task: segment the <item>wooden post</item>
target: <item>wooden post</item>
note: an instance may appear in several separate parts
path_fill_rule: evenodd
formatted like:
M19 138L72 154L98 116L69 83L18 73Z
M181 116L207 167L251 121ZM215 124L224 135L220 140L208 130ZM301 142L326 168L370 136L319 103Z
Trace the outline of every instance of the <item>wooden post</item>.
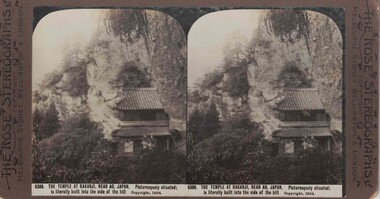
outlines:
M170 147L170 142L168 141L170 141L168 136L166 139L166 146L169 151Z

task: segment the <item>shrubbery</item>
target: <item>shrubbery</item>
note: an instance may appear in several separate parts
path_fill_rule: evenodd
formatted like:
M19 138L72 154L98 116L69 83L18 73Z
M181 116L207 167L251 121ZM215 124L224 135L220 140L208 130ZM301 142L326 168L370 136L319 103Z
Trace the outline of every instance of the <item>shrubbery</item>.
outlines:
M150 150L143 151L134 158L129 158L115 153L112 145L108 140L104 139L101 130L98 125L89 119L87 114L79 114L63 122L61 127L57 133L50 137L39 141L34 139L33 148L33 182L59 182L76 183L80 182L105 183L183 183L185 178L185 156L169 150L162 151Z
M146 74L142 71L133 63L126 63L118 74L115 80L111 81L110 83L114 85L115 88L127 89L134 88L138 88L151 87L151 83L149 79L147 74Z
M278 84L284 87L285 88L308 88L312 87L312 80L308 79L306 74L296 67L294 63L287 63L283 69L278 76L277 81L278 79Z
M216 70L213 71L209 73L205 74L204 78L202 82L202 88L214 90L218 83L219 84L222 80L224 75L224 71L220 71L216 69Z
M242 113L228 119L218 132L213 136L203 140L193 146L188 155L187 179L187 183L213 183L264 184L340 184L342 179L342 156L331 152L322 152L318 150L309 150L302 153L296 158L290 158L273 154L273 150L272 143L263 138L262 130L258 124L250 122L247 114Z
M231 97L240 97L245 98L248 94L250 88L248 80L247 70L247 66L241 66L237 67L234 67L230 68L226 71L228 75L228 77L225 83L224 84L224 90L228 92Z
M283 41L293 41L300 38L302 36L308 37L309 33L309 27L307 15L306 11L291 9L280 9L276 10L271 10L266 20L269 25L275 36L279 37Z
M36 109L33 114L33 132L35 133L35 137L38 141L49 137L57 133L61 126L60 123L58 116L58 112L54 103L51 103L46 112L46 113L41 112L39 109Z
M65 73L67 73L66 78L62 83L62 88L61 86L62 91L66 91L70 96L75 97L79 97L87 94L89 87L87 79L87 64L83 63L82 62L82 66L79 62L78 65L70 68L66 69Z

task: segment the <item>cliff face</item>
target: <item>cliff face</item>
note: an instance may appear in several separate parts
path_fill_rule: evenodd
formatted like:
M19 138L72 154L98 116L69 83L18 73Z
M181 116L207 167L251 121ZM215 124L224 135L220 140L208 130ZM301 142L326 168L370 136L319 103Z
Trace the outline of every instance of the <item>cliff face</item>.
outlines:
M61 119L65 119L70 113L74 113L78 111L88 111L91 119L102 124L105 131L105 137L110 138L110 132L117 121L115 118L109 118L113 115L110 105L118 99L118 94L124 89L117 85L118 77L125 67L132 65L145 74L152 87L157 88L160 98L165 110L169 115L171 119L171 125L178 129L185 129L184 124L186 116L186 73L186 37L181 27L174 19L167 15L156 11L145 11L146 21L144 25L149 31L144 37L137 37L132 40L124 40L114 34L107 25L106 23L101 22L91 41L84 47L78 50L80 55L79 64L74 64L73 68L79 67L83 68L85 72L85 76L78 76L78 71L72 70L59 69L56 73L57 78L43 81L45 82L38 90L41 100L37 100L36 107L41 108L52 102L57 104L57 108L60 113ZM61 89L62 85L68 84L71 82L65 82L65 77L71 77L73 76L78 77L81 82L85 82L84 89L74 95L70 91L66 92Z
M333 20L326 16L317 12L309 11L304 11L305 24L305 31L297 37L292 37L298 29L290 32L288 38L279 38L273 29L274 25L269 22L271 12L266 12L260 19L257 30L253 35L250 46L251 54L253 60L248 69L249 83L251 88L249 94L249 106L251 110L252 120L263 121L263 114L271 111L273 105L278 93L286 86L279 78L283 72L288 67L293 67L299 70L303 74L305 81L310 82L312 87L318 88L321 96L322 102L332 120L332 128L341 130L342 110L342 39L340 31Z
M223 76L217 84L211 86L207 84L211 76L207 75L199 89L202 100L198 100L198 108L206 107L211 102L215 102L223 120L239 112L249 111L251 120L265 125L266 121L270 118L276 117L276 103L281 100L280 93L285 88L304 88L309 87L318 88L324 106L331 119L331 128L342 131L342 40L341 33L335 22L325 15L313 11L267 10L262 12L257 28L253 34L251 40L245 50L244 57L239 61L241 65L222 69ZM229 86L235 82L228 81L229 76L240 73L240 78L247 78L249 91L233 96L231 92L227 92ZM192 110L197 104L194 96L190 96L189 106ZM242 75L241 71L246 71L246 76Z

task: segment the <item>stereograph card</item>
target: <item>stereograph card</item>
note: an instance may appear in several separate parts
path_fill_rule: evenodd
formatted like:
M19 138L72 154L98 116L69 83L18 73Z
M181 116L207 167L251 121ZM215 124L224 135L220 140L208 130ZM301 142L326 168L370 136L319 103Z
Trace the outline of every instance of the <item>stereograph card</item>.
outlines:
M68 198L183 197L206 198L376 198L378 190L378 137L379 3L373 0L303 1L187 1L183 0L141 1L125 1L9 0L0 2L0 46L1 156L0 198Z

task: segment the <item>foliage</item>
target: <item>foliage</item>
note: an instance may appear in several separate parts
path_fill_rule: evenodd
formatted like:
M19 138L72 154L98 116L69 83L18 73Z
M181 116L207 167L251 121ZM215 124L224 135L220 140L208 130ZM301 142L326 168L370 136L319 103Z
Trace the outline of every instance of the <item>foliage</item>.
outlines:
M78 115L73 116L65 121L57 134L38 142L33 142L33 182L67 182L76 183L80 182L103 183L183 183L185 168L185 156L171 151L163 151L147 150L142 152L135 158L130 158L116 154L112 143L103 138L103 135L97 123L90 120L87 114L83 113Z
M259 128L258 124L250 121L248 112L244 112L244 113L237 114L228 118L227 119L224 124L221 130L222 133L228 133L232 132L236 130L242 130L247 131L249 132Z
M144 153L141 153L138 159L136 167L137 168L138 182L150 183L154 184L158 184L167 183L165 184L175 183L179 184L181 183L185 183L186 156L182 154L177 153L173 151L167 150L153 149L155 150L149 150Z
M297 68L294 63L287 63L283 69L279 74L277 80L278 78L278 84L284 87L285 88L308 88L312 87L312 81L307 78L306 74Z
M90 62L85 51L76 47L72 49L68 50L64 56L62 66L62 74L65 73L65 79L63 79L61 89L64 91L68 92L69 95L73 97L79 97L87 94L89 87L87 79L87 67Z
M308 150L303 152L298 160L298 165L296 175L294 182L302 181L302 183L309 184L318 184L316 183L333 184L342 183L342 165L343 163L341 155L331 152L321 152L317 150Z
M39 156L44 161L38 160L34 160L37 161L42 162L43 166L39 166L45 168L46 176L40 173L33 176L36 181L45 180L43 181L52 182L67 181L72 182L77 179L77 175L81 172L78 167L88 160L93 150L101 150L96 146L98 146L102 136L101 132L97 128L96 124L90 121L85 115L70 118L63 124L58 133L53 136L39 142L36 148ZM74 171L78 168L78 172Z
M242 173L242 167L245 160L245 156L258 150L259 142L261 135L261 131L256 124L248 121L247 115L243 114L227 120L219 133L198 143L190 153L188 156L188 183L236 183L243 182L242 179L246 175Z
M203 114L197 109L196 109L190 114L189 119L187 125L187 130L186 132L188 137L187 141L188 139L187 145L188 143L188 147L191 151L192 146L198 142L200 141L199 127L203 119Z
M241 97L245 98L248 94L250 88L248 80L248 76L247 72L248 68L246 65L242 65L244 66L230 68L227 70L228 76L227 80L224 84L224 90L228 92L231 97Z
M114 9L108 11L106 15L105 22L110 31L117 36L119 36L122 41L126 41L126 40L130 41L141 36L146 36L149 32L147 25L148 21L144 10L140 9Z
M208 89L212 90L215 89L216 85L220 83L222 81L224 74L224 72L219 70L215 70L209 73L205 74L204 78L202 82L202 88Z
M66 80L62 82L62 89L63 91L67 91L70 96L74 97L78 97L87 94L89 87L87 79L87 71L86 66L81 65L83 66L78 65L77 67L73 67L67 70L67 78Z
M90 62L89 60L91 59L88 55L86 51L77 46L71 49L67 49L63 56L63 58L59 69L57 69L45 76L40 86L40 90L34 91L33 95L35 103L36 102L44 101L48 98L42 92L46 87L54 92L58 90L66 91L70 96L75 97L79 97L87 94L89 87L87 79L87 67Z
M198 104L202 102L206 102L208 99L208 97L201 92L199 88L195 88L197 89L191 90L188 92L188 101L193 103Z
M296 158L289 158L281 156L272 157L268 155L261 155L257 157L250 156L251 162L247 162L244 168L252 168L249 172L251 176L254 176L256 182L259 183L288 184L340 184L342 179L342 156L331 152L325 152L317 150L306 150ZM284 172L283 168L286 168L286 172Z
M280 9L276 10L271 10L266 20L274 34L278 37L283 41L293 41L300 38L302 36L308 38L309 33L307 13L305 11L293 9Z
M200 135L196 136L201 140L212 136L217 133L220 127L219 124L219 112L217 111L215 103L211 103L209 107L205 113L202 121L199 126L199 130L198 134Z
M61 127L58 115L59 114L54 103L51 103L47 110L45 114L43 116L41 113L38 109L35 110L33 114L33 128L36 138L37 141L50 137L58 132L59 128Z
M49 73L46 75L44 80L43 81L43 86L44 84L47 88L51 88L53 87L57 84L62 80L63 75L60 71L56 70L52 71L54 72Z
M199 142L189 152L187 162L187 183L211 183L258 184L337 184L341 183L342 177L342 156L332 152L324 152L317 150L307 150L303 152L296 158L290 158L279 155L274 155L273 144L269 141L263 139L262 129L258 124L250 121L247 113L242 113L227 119L225 123L217 134Z
M37 89L33 91L33 100L32 98L33 103L39 104L37 103L42 102L43 102L47 100L48 98L48 96L44 95L44 93L39 89Z
M246 58L248 39L243 35L239 32L234 32L236 33L231 34L227 40L226 44L224 45L223 52L223 65L225 68L234 67L240 66L242 62L244 62Z
M38 108L34 108L36 109L33 112L33 133L39 132L39 130L41 123L42 122L44 118L42 113L41 112Z
M151 87L151 83L146 74L142 71L133 63L126 63L122 68L120 72L117 76L116 79L110 82L114 87L118 88L127 89L132 88L136 88Z
M317 150L311 151L306 151L297 158L290 158L282 156L272 156L271 145L268 141L261 140L257 137L252 138L249 134L237 131L231 134L221 133L198 144L194 149L189 156L188 165L188 183L232 183L247 184L251 183L262 184L340 184L342 181L342 157L332 152L322 152Z

